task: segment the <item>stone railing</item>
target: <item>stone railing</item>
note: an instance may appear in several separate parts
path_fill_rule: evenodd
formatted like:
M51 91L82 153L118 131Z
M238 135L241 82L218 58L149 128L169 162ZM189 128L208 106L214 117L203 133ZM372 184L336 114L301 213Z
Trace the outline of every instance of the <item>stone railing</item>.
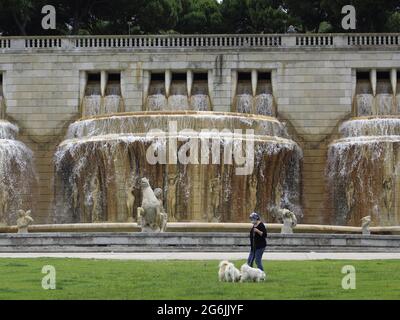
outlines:
M134 36L120 35L122 36L76 36L22 37L0 37L0 49L2 52L10 50L14 51L29 50L81 50L126 49L156 49L160 48L169 49L234 49L241 48L245 49L280 48L361 48L374 47L379 48L384 47L395 48L400 47L400 33L398 34L243 34L231 35L227 34L223 35L156 35Z

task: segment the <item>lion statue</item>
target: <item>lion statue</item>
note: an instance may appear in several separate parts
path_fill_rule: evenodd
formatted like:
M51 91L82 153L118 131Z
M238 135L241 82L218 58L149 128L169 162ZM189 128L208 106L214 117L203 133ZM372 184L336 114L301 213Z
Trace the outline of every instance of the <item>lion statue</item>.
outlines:
M142 202L141 207L138 207L137 212L137 220L142 232L160 232L161 230L160 226L162 225L162 209L160 203L151 187L148 178L142 178L140 182L140 186L142 191Z

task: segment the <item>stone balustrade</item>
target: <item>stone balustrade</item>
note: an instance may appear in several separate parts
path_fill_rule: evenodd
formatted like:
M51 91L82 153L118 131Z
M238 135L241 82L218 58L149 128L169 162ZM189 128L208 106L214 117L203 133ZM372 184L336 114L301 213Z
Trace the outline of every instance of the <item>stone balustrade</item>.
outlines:
M131 35L109 36L105 35L97 36L48 36L26 37L0 37L0 50L4 52L9 50L13 51L30 50L53 50L128 49L155 49L160 48L199 49L203 48L212 49L234 49L239 48L243 49L278 48L294 48L299 47L344 49L349 48L388 47L393 47L398 48L400 45L400 33L382 34L357 34L249 34L201 35Z

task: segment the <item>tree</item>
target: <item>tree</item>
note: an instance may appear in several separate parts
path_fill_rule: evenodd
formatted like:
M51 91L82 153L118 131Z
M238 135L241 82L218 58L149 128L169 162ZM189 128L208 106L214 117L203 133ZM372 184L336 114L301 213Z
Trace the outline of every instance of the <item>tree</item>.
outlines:
M1 0L0 3L0 23L3 34L8 35L27 35L27 27L32 18L35 13L34 9L38 7L37 6L38 1L30 0Z
M224 18L223 24L223 28L226 33L247 33L251 31L250 25L249 4L249 0L224 0L221 4L221 13Z
M283 7L282 1L266 0L250 0L249 3L249 15L251 26L251 32L258 33L285 33L289 25L297 23L295 19L291 17Z
M369 0L351 0L353 1L345 0L321 0L321 7L326 13L327 20L332 26L334 32L342 32L344 31L341 26L341 22L344 15L341 12L342 7L349 4L354 6L356 11L356 28L355 32L392 32L391 26L387 23L392 14L396 11L396 8L399 4L397 0L387 0L383 1Z
M400 12L398 11L393 13L389 16L387 23L385 25L385 30L389 31L390 32L400 32Z
M288 14L298 19L297 28L300 32L318 32L321 22L326 21L327 17L326 11L321 6L321 0L301 0L303 1L295 0L285 0L284 3L285 8L288 10Z
M138 10L136 22L142 32L147 34L152 33L165 33L175 28L178 22L179 17L182 13L182 8L181 1L177 0L147 0L143 6Z
M223 30L221 29L223 18L220 11L220 7L219 3L215 0L182 0L182 15L178 22L177 31L183 33L218 33Z

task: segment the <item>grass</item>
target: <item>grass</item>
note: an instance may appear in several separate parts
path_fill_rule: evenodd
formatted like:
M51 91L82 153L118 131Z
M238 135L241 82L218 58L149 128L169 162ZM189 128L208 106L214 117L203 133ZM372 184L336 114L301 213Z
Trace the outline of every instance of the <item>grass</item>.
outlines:
M217 281L218 261L126 261L41 258L42 259L0 259L0 299L201 299L350 299L400 299L400 262L396 260L347 261L331 260L309 261L264 261L264 267L267 272L267 281L263 283L221 283ZM42 277L46 276L40 272L45 264L56 267L56 290L43 290L41 286ZM344 275L340 271L344 265L353 265L356 269L356 290L343 290L341 284ZM240 266L244 261L234 261L236 266Z

